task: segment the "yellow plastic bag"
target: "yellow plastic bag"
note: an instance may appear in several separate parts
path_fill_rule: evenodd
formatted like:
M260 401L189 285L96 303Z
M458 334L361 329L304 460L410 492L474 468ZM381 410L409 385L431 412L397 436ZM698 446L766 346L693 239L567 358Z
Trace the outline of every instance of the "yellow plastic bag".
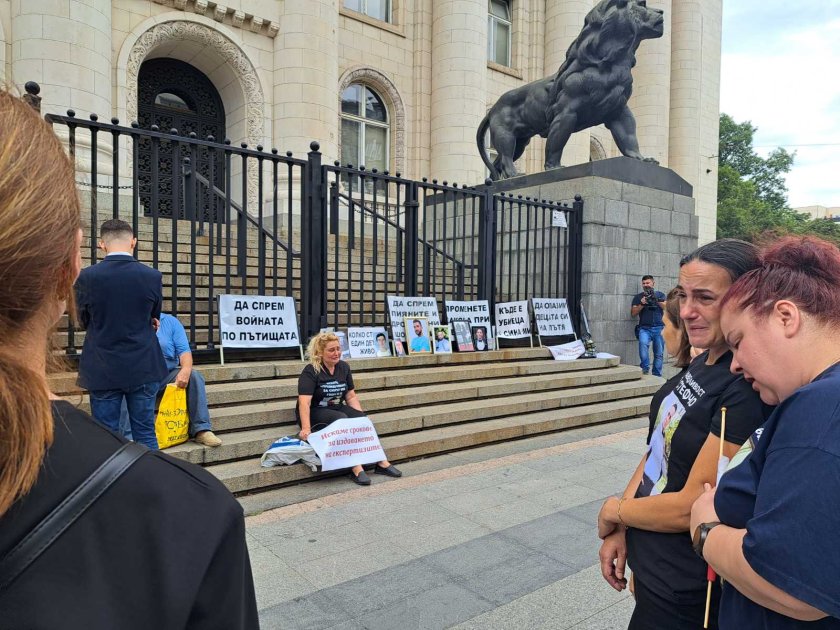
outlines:
M179 388L174 384L168 384L161 400L155 424L155 430L159 448L164 449L187 441L189 437L189 419L187 407L186 389Z

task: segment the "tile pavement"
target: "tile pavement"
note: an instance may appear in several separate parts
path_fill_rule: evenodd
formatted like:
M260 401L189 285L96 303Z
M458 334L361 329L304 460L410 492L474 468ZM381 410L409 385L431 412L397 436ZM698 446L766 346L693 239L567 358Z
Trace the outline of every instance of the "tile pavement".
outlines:
M605 496L622 490L642 454L645 420L630 420L469 451L405 464L403 479L391 480L375 476L372 488L357 488L345 479L319 482L321 497L311 487L303 501L247 518L247 531L262 626L267 629L484 629L521 627L587 630L625 628L632 610L632 599L609 588L598 572L595 516Z

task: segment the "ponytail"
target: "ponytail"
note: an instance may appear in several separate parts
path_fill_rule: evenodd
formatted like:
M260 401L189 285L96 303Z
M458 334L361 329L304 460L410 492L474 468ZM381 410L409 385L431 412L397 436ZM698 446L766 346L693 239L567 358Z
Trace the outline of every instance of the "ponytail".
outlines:
M43 458L53 439L53 421L48 391L44 379L5 351L0 351L0 517L4 514L16 500L28 493L37 480Z

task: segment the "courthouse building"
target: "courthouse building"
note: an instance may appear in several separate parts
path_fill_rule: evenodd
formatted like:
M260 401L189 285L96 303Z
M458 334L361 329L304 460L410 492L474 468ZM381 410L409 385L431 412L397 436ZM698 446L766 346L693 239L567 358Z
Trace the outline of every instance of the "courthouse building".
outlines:
M171 128L304 154L311 140L318 140L326 159L464 184L482 183L487 173L475 146L476 129L489 108L503 92L557 71L594 0L189 0L0 0L0 77L19 86L30 79L41 84L44 113L63 113L71 107L82 117L94 112L102 118ZM650 5L665 10L665 36L640 44L632 102L642 152L674 170L694 186L701 243L715 236L721 18L721 0L649 0ZM574 135L563 156L564 165L619 155L606 129L597 128ZM542 171L544 143L537 137L517 165L521 172Z

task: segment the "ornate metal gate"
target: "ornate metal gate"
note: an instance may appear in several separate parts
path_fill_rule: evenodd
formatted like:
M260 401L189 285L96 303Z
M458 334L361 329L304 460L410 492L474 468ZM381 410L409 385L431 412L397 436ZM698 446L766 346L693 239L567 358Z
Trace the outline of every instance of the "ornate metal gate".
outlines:
M141 128L150 129L154 126L166 134L175 128L181 137L194 133L201 139L211 138L220 143L225 137L225 114L220 96L208 77L189 64L175 59L160 58L144 62L140 68L138 86L138 121ZM181 169L173 169L173 160L181 157L179 142L155 141L142 136L138 150L139 198L145 214L153 214L153 196L156 202L158 216L173 217L173 208L184 208L182 191L173 178L173 172ZM196 171L221 191L224 189L224 159L220 152L207 152L199 157ZM203 207L204 220L224 221L223 213L210 211L210 207ZM218 196L211 193L206 198L215 200ZM153 187L158 194L152 195Z

